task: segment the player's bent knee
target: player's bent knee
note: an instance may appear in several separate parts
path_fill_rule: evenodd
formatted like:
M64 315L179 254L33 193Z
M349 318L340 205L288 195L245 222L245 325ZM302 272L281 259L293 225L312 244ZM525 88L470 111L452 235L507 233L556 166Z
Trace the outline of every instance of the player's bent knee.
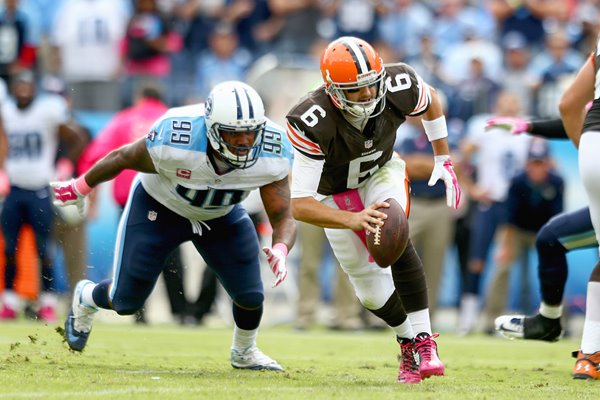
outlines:
M538 232L536 236L536 247L539 251L543 251L543 249L550 247L562 247L562 245L559 240L559 239L552 228L553 227L552 220L543 226Z
M240 307L246 309L251 310L259 308L263 304L264 298L263 293L257 292L251 292L249 293L244 293L237 296L233 299L234 303Z
M112 306L113 310L118 314L122 316L133 315L144 306L143 301L141 304L136 302L135 303L131 302L126 303L122 302L114 302L113 300Z
M366 276L357 278L353 276L352 281L355 288L356 295L363 306L368 309L373 310L377 310L384 306L395 289L392 280L387 277L379 277Z

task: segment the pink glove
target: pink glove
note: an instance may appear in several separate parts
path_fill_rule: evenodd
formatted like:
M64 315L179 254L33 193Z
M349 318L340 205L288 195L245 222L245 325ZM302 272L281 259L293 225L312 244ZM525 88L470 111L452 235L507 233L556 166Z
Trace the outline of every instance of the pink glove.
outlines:
M528 131L528 122L520 118L514 117L493 117L486 122L485 130L496 128L504 129L515 135L521 134Z
M429 186L433 186L438 180L443 179L446 189L446 198L448 207L451 207L457 209L460 202L461 194L461 190L456 175L454 171L452 162L449 155L434 156L435 164L428 185Z
M11 189L10 180L8 176L5 172L4 170L0 170L0 198L4 198L7 197L10 192Z
M53 203L56 207L61 207L69 205L76 205L80 215L84 216L85 212L85 196L91 192L92 188L87 184L83 175L78 178L69 181L55 182L49 182L53 190L55 199Z
M266 256L270 267L276 278L276 279L271 287L276 287L282 282L283 282L287 275L286 259L288 252L287 246L282 243L276 243L272 248L266 247L262 249Z

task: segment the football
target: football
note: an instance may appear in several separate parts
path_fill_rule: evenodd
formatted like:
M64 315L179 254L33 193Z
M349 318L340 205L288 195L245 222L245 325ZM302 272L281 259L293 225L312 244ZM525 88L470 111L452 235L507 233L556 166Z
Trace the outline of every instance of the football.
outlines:
M398 202L393 199L388 199L384 201L391 206L388 208L380 208L377 210L386 213L388 217L384 222L383 226L377 227L377 233L366 232L366 240L368 250L374 260L380 267L385 268L394 263L403 253L406 247L409 237L409 228L407 219L404 211Z

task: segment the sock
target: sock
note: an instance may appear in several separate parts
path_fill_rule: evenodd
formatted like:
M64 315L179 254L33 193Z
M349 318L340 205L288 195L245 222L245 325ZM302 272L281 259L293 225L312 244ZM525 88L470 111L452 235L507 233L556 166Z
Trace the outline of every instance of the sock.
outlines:
M22 301L20 297L15 291L11 290L5 290L3 294L3 301L6 306L13 310L18 311L21 309L22 305Z
M429 312L429 308L426 308L421 310L413 312L408 313L408 318L412 326L412 330L417 334L423 333L424 332L430 335L432 334L431 324Z
M93 298L93 291L97 285L92 283L87 283L89 284L85 285L81 292L81 297L80 301L85 305L94 308L99 308Z
M110 290L112 283L112 279L106 279L94 285L93 289L92 298L93 301L98 307L111 310L112 306L109 301L110 297Z
M401 324L397 326L392 328L398 337L402 339L412 339L415 337L412 325L411 324L410 318L406 318L406 320Z
M585 354L591 354L600 351L600 282L593 281L588 283L587 287L586 312L581 345L581 351Z
M40 303L42 307L47 307L56 308L58 303L57 295L53 292L47 291L42 291L40 295Z
M258 331L258 328L251 330L245 330L238 327L234 325L234 333L233 338L232 349L242 352L255 345Z
M542 301L539 311L540 315L550 319L557 319L561 317L562 315L562 305L555 306L549 305Z

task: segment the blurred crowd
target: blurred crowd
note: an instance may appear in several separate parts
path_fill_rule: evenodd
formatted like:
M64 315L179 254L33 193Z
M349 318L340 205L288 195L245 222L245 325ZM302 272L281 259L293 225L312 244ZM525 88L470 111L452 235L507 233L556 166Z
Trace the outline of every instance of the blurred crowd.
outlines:
M594 47L600 30L600 0L422 0L4 0L0 15L0 75L10 96L13 81L24 71L34 71L38 90L65 97L72 111L114 113L139 104L141 94L168 107L200 102L215 84L230 79L260 83L268 69L271 81L256 88L265 98L271 119L281 123L288 108L307 90L300 72L318 74L318 57L325 44L337 36L353 35L373 43L386 63L408 62L429 84L443 93L454 160L467 196L457 214L446 207L443 186L426 186L430 172L423 157L432 158L421 124L410 120L399 129L396 150L405 158L412 183L411 236L424 261L434 315L447 250L455 248L461 272L459 296L454 305L460 310L458 327L461 333L492 329L493 318L507 307L507 272L520 253L530 251L535 230L563 208L563 188L547 145L501 132L484 132L485 120L492 115L550 118L558 117L558 98ZM343 273L324 282L320 269L332 265L323 254L327 249L322 231L300 225L299 294L295 328L308 329L318 321L318 310L324 301L333 304L335 316L329 326L339 329L379 328L362 313ZM204 275L201 294L196 308L180 304L186 301L181 284L171 284L171 310L184 322L200 322L214 304L216 279ZM487 263L496 270L495 282L488 291L479 281ZM518 187L527 181L537 195L521 196ZM170 266L177 280L183 280L181 260ZM85 259L68 268L81 275L85 269ZM519 310L528 313L533 306L525 295ZM284 82L272 71L287 70L296 72L280 74L296 82ZM259 233L267 230L257 211L256 224ZM489 253L496 238L500 251L492 258ZM529 286L525 272L522 281L525 293ZM90 150L81 154L90 162ZM132 133L130 141L144 133ZM319 83L312 76L304 81Z

